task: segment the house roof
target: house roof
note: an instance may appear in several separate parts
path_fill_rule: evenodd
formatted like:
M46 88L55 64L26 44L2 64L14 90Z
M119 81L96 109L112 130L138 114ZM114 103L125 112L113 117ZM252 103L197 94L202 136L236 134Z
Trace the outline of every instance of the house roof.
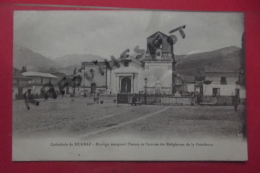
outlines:
M61 72L53 72L55 73L50 73L53 75L57 77L62 77L66 76L66 74Z
M159 31L157 31L157 32L146 38L151 38L157 36L155 35L160 34L164 37L169 37L167 35Z
M58 77L53 75L49 73L45 73L32 71L28 71L21 74L27 77L32 77L34 76L37 77L35 76L39 77L54 78L58 78Z
M13 74L13 78L15 79L19 79L32 80L30 78L26 77L19 73L15 73L17 74Z

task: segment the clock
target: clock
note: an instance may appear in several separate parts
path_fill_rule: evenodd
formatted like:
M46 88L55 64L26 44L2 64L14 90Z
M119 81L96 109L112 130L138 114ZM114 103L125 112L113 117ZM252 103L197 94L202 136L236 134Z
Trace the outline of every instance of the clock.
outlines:
M162 56L162 50L161 49L157 49L156 52L156 58L161 58Z

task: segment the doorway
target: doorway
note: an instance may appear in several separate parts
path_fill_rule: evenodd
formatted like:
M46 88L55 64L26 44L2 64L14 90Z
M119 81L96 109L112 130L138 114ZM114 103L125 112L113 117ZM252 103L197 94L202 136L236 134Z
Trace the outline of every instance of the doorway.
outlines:
M123 79L122 77L121 84L121 93L131 93L131 79L128 77L124 77Z

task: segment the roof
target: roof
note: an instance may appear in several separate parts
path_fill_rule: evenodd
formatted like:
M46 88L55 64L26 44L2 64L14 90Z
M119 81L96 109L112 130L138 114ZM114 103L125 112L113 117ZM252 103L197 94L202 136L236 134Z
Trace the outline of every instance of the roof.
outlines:
M13 78L16 79L20 79L31 80L31 79L26 77L19 73L15 73L17 74L13 74Z
M55 73L50 73L53 75L57 77L62 77L66 76L66 74L61 72L53 72Z
M28 71L21 74L27 77L34 77L32 76L39 77L54 78L58 78L58 77L53 75L49 73L45 73L32 71Z
M80 65L96 65L92 62L94 61L85 61L80 63L82 64ZM106 63L103 61L98 61L98 64L102 65Z
M157 32L146 38L151 38L157 36L155 35L160 34L164 37L169 37L167 35L159 31L157 31Z

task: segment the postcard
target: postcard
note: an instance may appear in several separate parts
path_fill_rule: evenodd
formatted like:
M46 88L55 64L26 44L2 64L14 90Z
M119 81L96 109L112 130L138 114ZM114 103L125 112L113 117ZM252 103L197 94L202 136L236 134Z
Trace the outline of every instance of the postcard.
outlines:
M81 11L14 11L13 46L12 136L12 155L13 161L247 161L246 108L244 18L243 13L218 12L190 12L139 10L83 10Z

